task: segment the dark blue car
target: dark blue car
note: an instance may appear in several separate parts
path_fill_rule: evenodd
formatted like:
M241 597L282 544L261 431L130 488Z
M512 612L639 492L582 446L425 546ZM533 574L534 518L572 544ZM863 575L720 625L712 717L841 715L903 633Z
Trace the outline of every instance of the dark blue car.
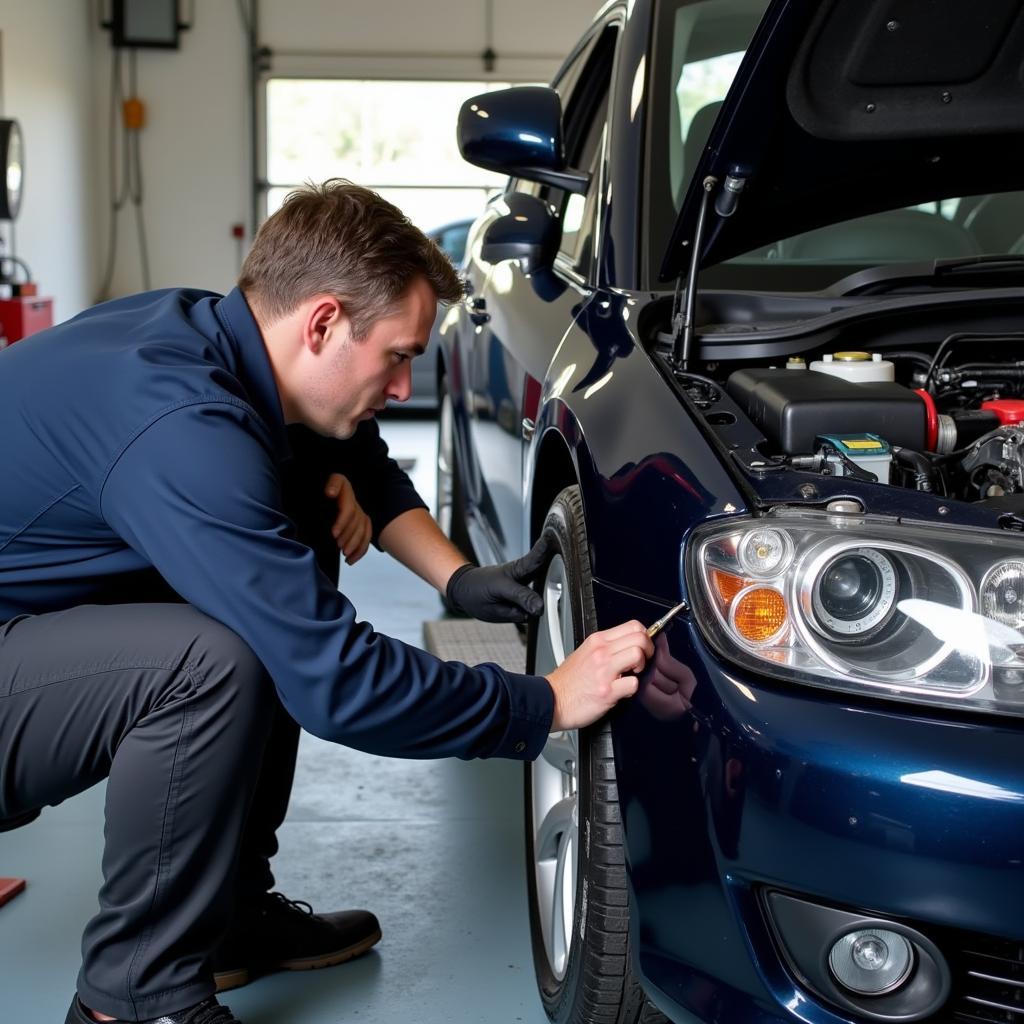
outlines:
M458 129L464 157L511 178L469 234L466 299L442 323L439 510L451 536L487 563L515 557L546 533L553 550L542 584L546 612L527 638L531 668L547 672L590 630L634 618L653 623L682 601L685 607L662 631L637 695L592 729L555 735L525 778L530 911L539 994L553 1022L673 1022L1024 1021L1024 194L1024 14L1019 0L630 0L606 5L550 87L492 92L466 102Z

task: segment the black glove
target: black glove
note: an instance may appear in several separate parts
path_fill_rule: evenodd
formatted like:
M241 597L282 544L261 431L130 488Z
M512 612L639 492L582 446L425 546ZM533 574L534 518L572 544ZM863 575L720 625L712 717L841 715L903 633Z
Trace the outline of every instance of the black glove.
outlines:
M483 621L500 622L525 622L529 616L538 616L543 611L543 598L523 584L532 580L546 564L549 552L548 541L542 537L528 553L516 560L495 566L479 567L469 564L462 566L452 574L446 588L448 603L457 610Z

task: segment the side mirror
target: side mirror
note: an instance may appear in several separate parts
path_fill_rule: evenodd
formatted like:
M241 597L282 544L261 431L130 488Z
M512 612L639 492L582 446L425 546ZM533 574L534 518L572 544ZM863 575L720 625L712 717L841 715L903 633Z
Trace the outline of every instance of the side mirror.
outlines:
M520 260L525 272L530 273L551 265L555 255L559 236L557 219L548 204L533 196L514 192L500 200L499 210L503 205L504 211L485 228L481 244L480 257L486 262L492 264L507 260Z
M590 174L566 166L562 130L561 102L557 92L549 87L524 86L482 94L465 101L460 110L457 135L461 155L469 162L489 170L553 186L570 192L585 193L589 185Z

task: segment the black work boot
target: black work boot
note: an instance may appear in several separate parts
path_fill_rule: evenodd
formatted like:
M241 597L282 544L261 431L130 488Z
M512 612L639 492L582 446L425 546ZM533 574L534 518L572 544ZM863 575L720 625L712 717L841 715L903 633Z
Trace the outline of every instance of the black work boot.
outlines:
M151 1019L141 1024L242 1024L228 1008L218 1003L215 998L210 997L192 1006L174 1013ZM95 1020L76 996L73 1000L68 1012L65 1024L96 1024ZM117 1020L109 1024L128 1024L128 1022Z
M350 910L320 915L314 914L308 902L290 900L280 893L260 894L256 900L238 909L231 927L214 956L214 978L219 992L244 985L260 975L279 970L308 970L340 964L364 953L381 939L381 930L377 918L366 910Z

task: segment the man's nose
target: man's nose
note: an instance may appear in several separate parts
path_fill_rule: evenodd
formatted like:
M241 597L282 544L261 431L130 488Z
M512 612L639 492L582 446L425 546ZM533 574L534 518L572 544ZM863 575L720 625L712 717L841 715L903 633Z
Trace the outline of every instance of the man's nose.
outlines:
M399 367L389 381L387 397L398 402L405 402L411 396L412 386L411 360L406 360Z

